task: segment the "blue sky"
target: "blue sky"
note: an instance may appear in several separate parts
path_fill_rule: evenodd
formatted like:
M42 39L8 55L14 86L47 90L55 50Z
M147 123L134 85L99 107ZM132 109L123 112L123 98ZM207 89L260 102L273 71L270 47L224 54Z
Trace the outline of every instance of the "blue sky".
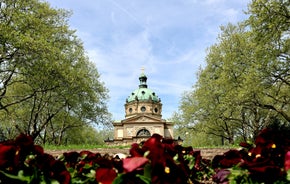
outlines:
M197 79L196 74L200 67L205 66L206 49L215 43L220 32L220 26L230 23L236 23L247 18L243 11L247 10L247 6L250 0L47 0L53 8L61 8L73 11L73 15L69 19L70 28L75 29L79 38L83 41L86 52L90 59L96 66L101 76L101 80L109 90L108 110L112 113L114 120L120 120L125 118L124 107L125 101L131 92L138 88L139 82L138 78L141 73L141 68L144 67L147 78L148 88L152 89L160 97L163 104L163 119L167 119L171 117L174 111L177 111L183 93L191 89Z

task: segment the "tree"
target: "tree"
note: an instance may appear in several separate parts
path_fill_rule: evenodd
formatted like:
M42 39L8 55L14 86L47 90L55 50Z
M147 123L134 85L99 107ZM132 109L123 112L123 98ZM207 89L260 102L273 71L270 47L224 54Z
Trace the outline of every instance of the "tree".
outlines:
M190 117L194 121L204 125L204 129L207 133L215 135L221 138L222 142L225 140L232 144L234 142L234 138L239 130L240 125L244 123L240 117L240 113L241 109L239 100L242 94L238 94L241 92L246 71L249 65L247 61L251 55L251 47L248 43L248 34L245 30L245 26L241 24L237 26L230 24L226 27L222 27L223 32L219 37L219 43L210 47L209 52L206 59L207 65L205 69L201 69L198 78L198 83L194 86L194 90L182 98L181 109L186 117Z
M83 145L81 144L96 145L101 145L105 144L104 140L105 140L109 137L109 133L111 136L113 133L113 129L109 128L102 129L100 130L95 130L97 129L93 127L89 125L88 126L84 126L80 128L83 130L79 131L79 128L73 128L66 132L64 136L64 140L66 144L76 144ZM79 136L74 136L77 134Z
M290 112L289 108L290 98L289 94L290 82L290 9L290 2L286 0L254 0L252 4L250 4L248 13L250 16L246 23L251 27L254 39L257 44L257 49L259 49L256 53L258 58L260 59L260 67L258 68L261 72L260 78L264 79L264 84L269 86L270 90L268 90L263 94L267 97L265 101L259 100L256 101L256 105L262 108L275 111L287 121L290 122ZM274 88L270 87L274 86Z
M183 145L189 145L197 147L206 146L204 145L210 146L220 145L220 141L216 136L208 134L207 133L202 123L192 122L189 123L183 119L184 117L183 115L182 117L180 112L175 112L172 117L170 121L175 123L174 128L174 132L175 138L176 140L179 136L183 141Z
M106 107L107 91L100 79L96 67L92 64L84 53L84 49L81 42L75 34L75 31L69 29L67 21L70 12L64 10L51 8L48 3L32 0L14 1L16 0L5 0L0 2L0 28L1 32L0 39L0 103L1 119L7 121L8 118L13 121L13 126L6 125L7 132L15 133L20 131L31 135L34 139L38 138L45 142L48 128L52 131L56 131L65 124L63 131L76 126L83 126L90 123L103 123L103 117L110 117ZM15 128L19 131L10 131Z
M254 0L249 7L249 19L236 25L230 24L226 26L222 26L222 32L218 39L218 43L210 47L206 60L207 64L205 68L200 70L198 77L198 81L191 91L182 97L180 109L182 116L186 123L196 122L196 125L203 125L205 132L216 135L233 143L234 139L241 138L245 140L254 137L262 128L272 123L272 119L278 119L280 123L289 125L290 79L289 67L290 42L289 1L265 0Z

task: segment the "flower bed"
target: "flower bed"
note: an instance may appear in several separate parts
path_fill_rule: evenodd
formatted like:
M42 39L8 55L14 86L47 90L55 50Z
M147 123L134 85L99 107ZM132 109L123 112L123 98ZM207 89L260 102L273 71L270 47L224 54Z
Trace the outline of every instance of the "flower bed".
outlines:
M14 140L6 141L0 143L0 183L51 183L55 184L60 183L68 184L83 183L121 184L156 183L164 184L169 183L271 183L290 183L290 147L289 132L284 132L271 129L265 129L257 136L254 146L246 143L241 143L243 149L239 150L230 150L221 155L217 155L211 160L201 158L200 150L195 150L191 147L185 147L178 145L172 140L162 138L162 136L155 134L142 144L133 144L129 152L129 157L122 159L105 154L95 153L88 151L82 151L78 152L74 151L64 153L57 158L45 152L41 146L35 145L31 137L21 134Z

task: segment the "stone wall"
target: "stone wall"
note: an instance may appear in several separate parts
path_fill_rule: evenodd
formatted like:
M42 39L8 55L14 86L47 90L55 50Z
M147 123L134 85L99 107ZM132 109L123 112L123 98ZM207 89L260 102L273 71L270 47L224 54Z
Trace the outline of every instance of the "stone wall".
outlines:
M230 149L220 148L208 148L204 149L204 148L202 149L194 149L196 150L200 150L202 158L208 159L212 160L215 155L221 155L225 152L229 150ZM114 155L120 153L124 154L128 154L129 152L129 148L125 148L121 149L117 148L97 148L99 149L94 149L88 150L95 153L96 152L97 152L103 155L104 154L109 153L107 154ZM54 155L52 156L57 156L62 154L63 152L78 151L82 151L80 150L50 150L45 152Z

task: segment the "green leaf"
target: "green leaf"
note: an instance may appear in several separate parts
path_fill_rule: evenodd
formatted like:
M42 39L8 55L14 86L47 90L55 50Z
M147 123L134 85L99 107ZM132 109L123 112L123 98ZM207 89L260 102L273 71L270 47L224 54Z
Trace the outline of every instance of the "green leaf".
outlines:
M150 151L149 150L144 153L144 157L147 157L149 155Z
M92 169L91 169L89 173L85 174L85 176L91 178L95 178L96 174L96 171Z
M149 184L151 183L151 176L150 178L143 175L137 174L136 173L136 177L139 177L144 183Z
M22 170L21 169L18 173L18 175L14 175L7 173L3 171L0 171L2 173L9 178L14 179L21 180L19 181L24 181L29 183L30 182L32 177L30 176L26 176L24 175L24 171Z
M144 168L144 176L148 178L151 178L151 174L152 170L151 163L150 165L149 163L145 165Z
M113 184L122 184L123 182L123 175L125 174L118 174L118 176L116 177L112 183Z

